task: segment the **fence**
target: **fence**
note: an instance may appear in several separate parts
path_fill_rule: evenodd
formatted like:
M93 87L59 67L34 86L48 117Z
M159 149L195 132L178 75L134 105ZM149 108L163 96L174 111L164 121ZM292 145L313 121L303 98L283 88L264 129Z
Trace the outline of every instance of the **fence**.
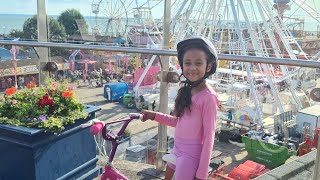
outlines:
M146 48L120 47L118 47L99 45L80 44L62 43L43 42L25 41L20 41L0 40L0 44L3 45L25 46L42 47L52 48L54 47L58 48L77 49L89 50L108 51L114 52L135 53L150 54L157 55L172 56L176 56L177 52L174 50L148 49ZM219 59L234 61L246 62L255 63L261 63L272 64L285 65L305 67L320 68L320 62L318 61L295 60L283 58L258 57L254 56L244 56L238 55L222 54L218 54Z

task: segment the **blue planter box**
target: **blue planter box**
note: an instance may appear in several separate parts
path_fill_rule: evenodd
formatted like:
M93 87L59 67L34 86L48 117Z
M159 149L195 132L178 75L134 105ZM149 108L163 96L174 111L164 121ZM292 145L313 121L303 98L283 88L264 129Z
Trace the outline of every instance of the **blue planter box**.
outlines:
M60 135L54 135L49 133L45 133L44 130L30 128L5 125L0 125L0 180L39 180L76 179L80 177L87 177L84 179L91 179L97 176L97 172L100 168L95 165L98 159L96 155L96 147L93 136L90 133L88 128L81 129L79 125L84 123L91 119L95 118L95 112L100 110L100 108L95 106L87 106L85 112L89 114L88 118L86 119L77 120L75 124L69 125Z

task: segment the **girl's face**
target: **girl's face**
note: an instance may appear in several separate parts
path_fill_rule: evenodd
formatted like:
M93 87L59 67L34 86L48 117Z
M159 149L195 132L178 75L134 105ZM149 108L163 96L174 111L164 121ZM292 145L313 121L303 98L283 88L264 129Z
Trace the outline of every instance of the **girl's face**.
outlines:
M207 69L206 70L207 62L207 57L206 53L202 50L198 49L190 49L186 51L183 57L183 72L184 76L192 82L199 80L204 77L205 73L210 71L212 64L212 63L209 64Z

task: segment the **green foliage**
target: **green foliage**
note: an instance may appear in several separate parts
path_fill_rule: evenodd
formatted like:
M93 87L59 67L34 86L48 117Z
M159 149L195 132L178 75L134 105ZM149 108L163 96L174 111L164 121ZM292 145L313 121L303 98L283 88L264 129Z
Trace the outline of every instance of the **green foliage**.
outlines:
M62 131L65 125L74 123L78 119L86 118L87 114L83 113L84 108L74 96L74 87L66 82L55 82L50 79L47 82L48 86L44 86L36 87L32 84L28 84L27 87L16 92L14 88L7 89L6 94L4 99L0 100L0 124L6 124L37 128L41 128L53 133L58 133Z
M24 36L24 32L16 29L12 29L9 34L9 37L16 38L22 38L23 40Z
M129 67L128 68L130 72L134 71L132 70L135 69L137 64L137 60L136 57L131 57L129 60Z
M51 17L49 17L49 35L50 35L49 37L51 41L60 41L58 42L65 41L66 39L66 34L65 27L61 24L55 19Z
M66 39L66 34L64 26L60 24L57 20L51 17L48 17L49 27L48 31L49 35L49 40L54 41L65 41ZM34 16L26 20L23 25L23 31L26 39L32 40L36 40L38 38L37 23L37 17L35 14Z
M49 26L48 32L49 36L49 40L55 42L62 42L66 41L66 34L64 26L60 24L57 20L51 17L49 17L47 18L49 23L48 28ZM37 17L35 14L34 16L28 19L24 22L23 28L24 38L28 40L37 40L38 36L37 25ZM66 54L66 50L61 48L50 48L50 56L59 56L64 55Z
M124 138L132 136L131 135L131 131L129 129L125 129L124 134L123 132L123 136Z
M35 14L33 17L29 18L24 22L23 27L24 37L29 40L36 40L38 36L37 31L37 17Z
M84 19L83 15L77 10L75 9L68 9L63 12L62 12L58 18L59 23L60 23L65 27L66 33L69 36L77 35L81 35L81 32L84 33L88 33L88 26ZM81 23L81 27L78 26L77 21L80 23ZM81 31L80 30L81 28Z

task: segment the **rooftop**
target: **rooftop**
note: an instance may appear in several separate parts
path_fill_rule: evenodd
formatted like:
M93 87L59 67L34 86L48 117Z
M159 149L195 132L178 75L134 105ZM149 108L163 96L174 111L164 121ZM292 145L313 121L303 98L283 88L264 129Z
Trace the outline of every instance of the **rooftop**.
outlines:
M310 107L308 107L299 111L301 113L307 114L319 117L320 115L320 105L316 104L318 105L314 105Z

